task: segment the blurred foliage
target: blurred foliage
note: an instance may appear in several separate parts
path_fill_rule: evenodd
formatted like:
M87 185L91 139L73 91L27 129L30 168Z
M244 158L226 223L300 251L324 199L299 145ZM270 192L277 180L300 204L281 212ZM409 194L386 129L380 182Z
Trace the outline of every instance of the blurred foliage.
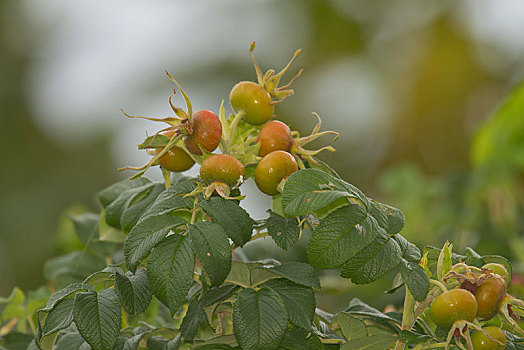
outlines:
M298 111L313 97L303 92L314 89L322 73L339 63L363 62L376 76L378 86L386 92L387 101L370 102L385 105L386 113L368 132L361 132L361 124L369 123L367 114L363 116L344 99L339 115L323 115L324 100L316 101L327 128L340 131L342 135L336 146L341 151L322 155L343 177L360 187L368 188L371 195L381 201L383 197L406 213L406 237L420 245L431 244L438 246L446 239L454 240L459 250L467 245L476 246L481 253L511 253L512 258L524 262L524 249L522 245L522 180L524 128L521 105L505 106L481 128L473 140L471 165L469 161L471 137L515 79L518 66L495 72L485 66L479 58L478 46L504 60L504 53L485 43L481 43L460 25L460 5L448 1L424 2L396 0L392 2L296 0L291 2L302 8L309 31L303 34L304 53L296 66L304 66L305 74L295 84L296 95L277 108L278 118L305 132L313 126L315 120ZM7 295L15 284L25 290L42 284L41 267L48 257L74 249L79 242L66 240L68 228L59 214L72 205L76 214L86 209L75 207L76 203L90 204L94 193L117 179L116 167L122 165L110 155L112 130L102 129L97 137L82 145L70 146L59 143L39 128L25 84L31 84L30 69L39 49L46 45L49 33L36 31L19 1L5 0L0 2L0 103L0 147L2 158L0 209L0 295ZM197 71L189 66L185 74L195 82L213 76L238 79L255 78L249 62L240 64L223 60ZM381 294L343 282L345 287L368 301L379 297L381 306L395 300ZM334 96L348 96L347 86L338 83L327 86ZM297 250L287 258L305 259L304 251ZM340 283L327 276L325 285ZM336 298L325 297L325 303L336 303ZM339 298L347 300L351 297L346 293ZM146 84L144 90L157 88ZM279 6L277 1L266 6ZM159 72L167 67L156 67ZM225 89L220 96L228 95Z
M15 284L25 290L42 284L41 267L44 260L56 254L57 250L54 238L58 217L65 208L74 203L91 203L93 194L104 186L115 181L118 175L109 153L109 141L107 135L102 134L91 143L76 147L69 147L58 144L38 129L29 110L27 99L25 95L24 78L32 53L22 51L7 34L18 31L23 32L24 23L10 20L0 20L1 33L5 35L0 36L0 72L3 77L0 81L0 104L2 108L0 120L0 133L2 168L0 175L2 190L0 197L0 222L2 226L0 233L0 295L6 295ZM21 15L15 1L1 1L0 6L0 17L4 18L9 14L19 19Z
M405 165L391 170L383 175L381 181L382 188L395 203L404 210L407 219L403 235L419 244L438 244L444 240L452 240L459 249L464 249L467 245L475 246L481 254L501 253L514 262L514 273L521 275L515 279L516 290L522 290L522 275L524 271L524 197L523 189L524 129L524 83L515 87L504 103L495 111L491 117L479 130L473 139L471 150L471 166L466 170L428 179L415 165Z

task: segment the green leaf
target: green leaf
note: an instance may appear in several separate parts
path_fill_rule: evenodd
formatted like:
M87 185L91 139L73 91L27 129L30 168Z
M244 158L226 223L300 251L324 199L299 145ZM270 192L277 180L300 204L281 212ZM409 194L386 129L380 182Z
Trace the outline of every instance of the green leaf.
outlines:
M170 138L164 135L160 134L155 134L157 135L150 136L145 139L142 143L138 145L138 149L157 148L163 148L167 145L170 140Z
M95 350L111 350L115 341L120 333L121 323L121 307L115 291L110 289L103 289L97 293L95 292L83 292L76 294L74 304L73 314L75 323L81 335L91 346Z
M167 190L158 197L156 202L145 212L139 221L130 232L124 244L124 253L128 267L133 271L142 258L143 258L161 241L166 237L170 230L187 223L183 218L177 216L172 212L178 209L192 209L192 202L188 199L170 195Z
M291 217L310 214L324 207L340 198L349 197L354 199L361 203L367 208L369 205L367 197L356 187L323 171L316 169L304 169L296 172L289 176L284 186L282 197L282 203L285 215Z
M210 349L208 350L215 349L211 346L216 346L216 350L217 349L222 349L222 345L228 345L232 347L232 348L236 350L240 350L240 347L237 346L237 342L236 339L233 334L227 334L229 335L224 335L211 338L207 340L200 344L197 348L200 349L204 346L204 349Z
M105 219L105 212L103 208L99 216L98 227L98 240L102 242L106 242L117 243L119 244L124 242L127 237L127 234L120 230L115 228L108 225Z
M51 290L46 286L42 286L35 290L31 290L27 292L26 305L25 303L26 314L31 316L35 314L38 310L45 307L48 301L52 294Z
M474 166L479 167L489 167L490 171L486 172L491 176L496 176L503 172L511 171L516 172L521 171L524 167L524 159L523 155L524 145L524 120L522 111L524 110L524 83L520 83L513 89L511 93L502 104L478 131L473 140L471 151L471 156Z
M437 268L437 274L438 280L442 281L445 275L451 270L452 264L452 259L453 255L452 250L453 245L447 241L444 245L438 257Z
M419 334L408 330L401 330L399 333L399 339L407 345L409 346L413 346L427 341L432 340L432 337L428 335L423 334Z
M54 350L87 350L91 348L85 341L79 333L67 333L60 338L56 344Z
M123 274L123 270L119 267L115 266L108 266L103 269L103 270L95 272L87 277L83 282L83 283L88 284L92 286L96 286L98 284L111 280L115 274L119 272Z
M417 264L413 263L403 260L401 266L401 275L409 290L413 295L415 299L420 302L424 300L429 290L430 285L428 276L422 267Z
M256 291L252 289L245 289L239 293L236 301L234 305L233 318L233 324L235 336L241 348L253 350L266 350L277 349L279 344L287 329L288 317L284 303L278 293L268 288L262 288Z
M395 319L364 303L357 298L353 298L350 302L349 306L343 311L351 315L357 315L371 320L377 323L384 325L393 330L398 331L398 326L396 325L400 323Z
M393 237L400 247L402 252L402 257L409 262L417 264L419 263L422 257L420 250L420 249L413 244L407 241L404 237L399 234L397 234L393 236Z
M42 328L42 336L50 335L60 330L67 328L72 323L73 319L73 313L74 299L70 298L71 299L65 299L55 304L52 310L50 311L45 319L45 322Z
M189 304L188 308L181 325L180 328L181 333L184 340L192 340L197 334L198 330L201 326L205 324L206 320L206 315L204 311L204 307L201 301L199 301L197 297L194 297Z
M125 275L120 273L115 273L115 289L126 311L131 314L139 314L145 311L151 301L152 296L147 276L146 270L142 269L137 269L136 273L127 272Z
M102 269L106 266L105 261L99 257L85 251L74 251L69 254L53 258L46 261L44 265L43 272L44 278L49 281L64 279L68 283L79 282L83 281L86 277L95 272ZM62 282L57 284L62 287Z
M269 269L263 268L264 264L257 262L252 262L246 263L238 261L232 261L231 270L229 274L226 279L226 282L238 285L245 288L253 287L259 284L264 282L269 279L277 277Z
M128 234L130 231L139 220L143 213L151 206L158 196L165 188L165 184L161 183L155 183L144 191L139 192L128 198L125 204L124 209L120 216L120 223L121 229Z
M155 184L151 182L148 182L142 186L138 187L131 188L121 192L115 200L105 207L105 216L107 224L118 229L122 229L121 222L121 218L123 214L131 204L133 202L139 202L141 198L147 195L148 191L149 193ZM151 201L149 205L153 202ZM138 220L138 216L136 219Z
M231 268L232 252L228 237L223 228L219 224L208 222L199 222L189 226L189 235L191 238L193 249L203 266L204 270L209 278L212 286L220 285L225 280L229 273Z
M296 283L305 286L317 288L321 288L320 282L317 270L310 265L305 263L295 262L286 262L282 264L268 269L269 271Z
M25 317L25 311L24 306L25 296L22 290L15 286L7 298L0 298L0 319L5 320L15 317L21 318Z
M197 350L229 350L238 349L226 344L203 344L205 345L198 346L193 349Z
M287 250L295 245L299 238L300 234L300 228L298 224L298 220L295 218L286 218L279 215L272 211L269 211L270 215L267 221L267 229L269 234L273 239L279 248Z
M178 336L171 340L160 337L155 336L148 339L147 342L147 349L150 350L176 350L179 348L180 340L180 335L178 335Z
M203 297L202 300L203 305L207 307L212 305L223 301L228 299L238 290L239 286L230 284L224 284L224 285L210 289Z
M193 276L195 261L195 257L188 237L178 234L174 234L169 236L157 246L153 250L149 258L147 268L150 286L153 293L159 300L169 308L173 315L186 300L186 297L193 280Z
M283 278L269 280L262 285L267 287L279 294L286 307L289 316L289 320L294 324L306 330L310 330L316 307L315 295L311 287L306 287L292 282Z
M115 200L116 200L121 193L129 189L140 187L147 184L152 182L146 178L139 178L138 180L132 181L128 179L123 180L116 183L99 192L98 198L103 207L105 208L109 205Z
M179 175L179 178L172 185L169 189L170 192L176 195L184 195L192 192L197 186L198 179Z
M394 343L398 339L394 335L386 334L379 334L375 335L351 340L346 343L342 345L341 350L380 350L389 349Z
M369 211L371 215L375 218L381 227L385 229L388 234L392 235L396 234L401 231L405 224L405 218L402 212L398 209L371 199L370 200L370 206Z
M376 234L375 230L364 230L359 226L367 217L364 208L358 205L350 204L350 205L339 208L326 216L313 231L308 246L307 252L309 262L314 266L320 268L334 268L340 266L357 253L361 249L372 243Z
M16 332L11 332L1 337L0 340L1 342L3 339L3 344L7 350L26 350L33 340L33 336L29 334L25 334ZM0 343L0 347L3 345Z
M368 227L364 223L365 230L369 229L377 232L375 238L372 243L347 260L342 269L341 274L342 277L351 279L354 284L364 284L373 282L398 266L401 260L401 250L398 244L380 227L376 225L376 221L372 218L371 223Z
M286 333L278 349L281 350L324 350L324 347L319 338L315 335L297 328L296 328L289 332Z
M71 217L74 226L75 232L80 239L84 244L85 248L94 254L104 257L107 255L111 254L113 245L105 242L98 242L99 236L99 214L85 213L80 215L75 215Z
M197 204L206 211L215 223L219 224L225 231L229 238L231 238L236 245L241 247L249 240L252 234L254 222L246 211L238 205L233 200L229 200L219 197L212 197Z
M344 312L341 312L336 315L335 320L339 325L343 335L347 339L356 339L364 337L367 337L367 332L365 323L363 321Z

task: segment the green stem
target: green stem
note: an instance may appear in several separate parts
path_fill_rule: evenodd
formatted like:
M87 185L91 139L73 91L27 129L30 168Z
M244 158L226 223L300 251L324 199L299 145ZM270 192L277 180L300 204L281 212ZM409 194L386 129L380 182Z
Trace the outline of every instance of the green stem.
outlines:
M448 291L444 284L437 280L431 279L430 280L429 279L431 285L432 284L438 286L441 290L444 293Z
M320 339L323 344L338 344L340 345L346 343L346 341L342 339Z
M416 319L414 315L414 304L415 300L409 289L407 285L405 285L405 296L403 308L402 329L407 330L411 329ZM401 350L405 348L405 343L399 340L398 340L394 350Z
M270 234L266 231L262 232L259 232L251 237L249 241L253 241L258 239L261 238L268 236Z
M431 344L417 348L420 350L426 349L430 349L445 348L448 344L445 342L440 342L442 343L437 343Z
M190 223L192 226L195 223L197 214L199 210L200 209L195 206L198 204L199 200L199 198L197 197L195 197L192 211L192 215Z
M170 171L161 167L162 174L165 184L166 189L170 188L171 186L171 175Z

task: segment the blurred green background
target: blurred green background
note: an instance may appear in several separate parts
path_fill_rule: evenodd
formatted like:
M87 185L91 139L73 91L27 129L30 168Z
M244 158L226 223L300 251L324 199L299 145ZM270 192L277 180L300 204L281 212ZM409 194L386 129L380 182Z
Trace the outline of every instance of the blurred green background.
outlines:
M304 50L288 77L304 67L304 74L294 83L295 95L276 108L277 117L304 134L316 124L311 112L318 112L323 119L323 128L339 131L342 137L334 144L339 151L321 157L345 178L373 197L401 208L408 218L404 235L421 247L426 244L440 245L449 238L460 250L469 245L484 253L508 255L522 272L519 262L524 262L522 203L524 124L524 103L516 106L508 120L488 123L491 113L524 75L524 3L516 1L314 0L257 1L234 0L214 1L103 1L4 0L0 2L0 156L0 295L6 296L15 284L26 290L42 284L42 268L44 260L61 252L60 232L68 228L62 213L68 208L98 210L93 194L130 173L117 173L118 166L142 164L148 157L135 149L144 136L161 128L153 123L127 119L118 111L122 107L136 115L165 116L170 113L167 99L173 87L163 70L172 72L191 97L194 107L217 111L222 99L227 101L229 90L239 80L256 79L247 50L251 41L258 43L255 53L263 70L282 67L300 46ZM364 299L379 298L381 304L391 301L380 294L386 282L347 293L351 283L327 276L324 290L343 285L343 300L359 294ZM263 217L271 202L248 183L244 186L248 196L245 205L257 217ZM252 257L283 253L269 243L245 250ZM159 170L150 170L150 176L160 180ZM478 144L472 157L472 140ZM301 256L300 249L287 258Z

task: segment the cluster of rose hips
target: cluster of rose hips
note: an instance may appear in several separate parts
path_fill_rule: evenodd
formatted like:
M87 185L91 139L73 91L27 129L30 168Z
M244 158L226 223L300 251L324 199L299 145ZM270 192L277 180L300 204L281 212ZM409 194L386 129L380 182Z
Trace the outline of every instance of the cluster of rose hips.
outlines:
M273 196L278 194L285 179L300 168L305 168L304 161L316 163L314 156L323 150L335 151L333 147L328 146L315 150L307 150L303 146L323 135L330 134L338 136L334 131L319 132L321 118L312 133L305 137L299 137L298 132L292 132L286 123L270 119L274 118L274 106L294 93L289 87L293 80L300 75L301 71L285 86L278 87L280 79L301 51L297 50L294 56L283 70L276 74L274 70L269 70L263 75L253 55L254 43L251 43L250 51L257 75L258 83L247 81L240 82L234 86L229 95L230 103L235 114L226 119L222 102L219 115L209 110L199 110L193 114L191 102L184 91L173 77L167 73L178 87L185 99L187 111L174 106L172 102L173 93L168 100L177 117L170 117L161 119L145 117L134 117L168 123L169 127L161 130L138 147L145 149L154 157L145 165L137 168L128 167L122 168L141 171L132 178L140 177L151 165L160 165L166 180L166 185L169 186L169 172L182 172L190 169L196 162L200 164L201 187L197 192L203 192L208 196L215 192L224 197L229 197L231 189L238 187L245 179L253 175L257 186L263 193ZM222 154L212 154L218 147Z
M506 349L506 336L503 330L499 327L491 325L493 317L498 316L521 334L522 332L516 321L519 315L513 311L520 310L522 301L514 298L507 294L507 287L509 280L508 272L504 265L493 263L486 264L481 269L462 263L458 263L452 267L443 279L444 284L440 286L443 292L432 301L429 313L431 319L439 328L448 331L447 347L449 347L453 337L458 348L464 348L461 341L465 340L468 349ZM470 335L469 330L475 331Z

